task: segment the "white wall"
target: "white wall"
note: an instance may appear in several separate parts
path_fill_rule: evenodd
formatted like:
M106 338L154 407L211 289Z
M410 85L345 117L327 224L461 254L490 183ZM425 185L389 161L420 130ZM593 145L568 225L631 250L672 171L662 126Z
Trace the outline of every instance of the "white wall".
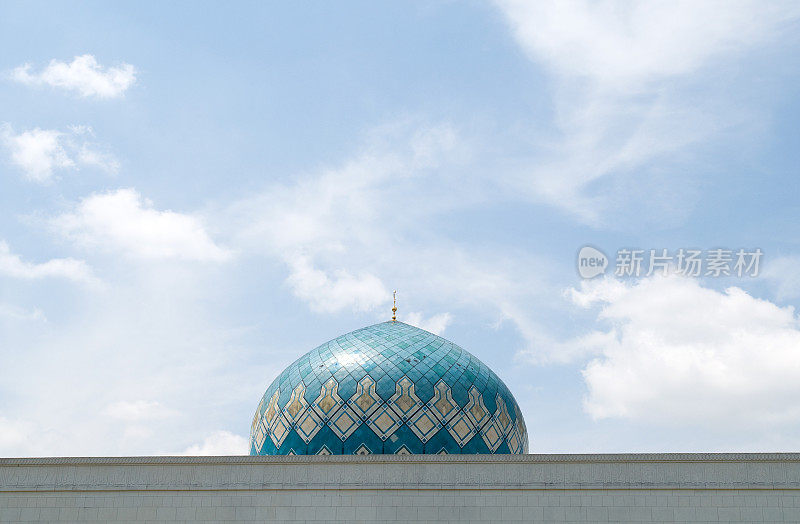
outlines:
M800 522L800 454L668 454L650 455L411 456L259 457L159 457L70 459L0 459L0 522L31 521L235 521L338 522L413 521L491 522L509 521L606 522L632 521L691 522Z

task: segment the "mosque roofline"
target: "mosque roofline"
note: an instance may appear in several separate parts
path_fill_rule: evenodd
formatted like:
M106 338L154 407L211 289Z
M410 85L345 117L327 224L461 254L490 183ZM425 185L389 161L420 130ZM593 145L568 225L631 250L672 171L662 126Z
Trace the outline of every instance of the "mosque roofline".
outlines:
M800 453L649 453L642 454L419 455L245 456L206 457L170 456L138 457L65 457L0 459L0 493L105 492L176 492L295 490L381 490L418 492L424 490L612 490L800 490Z
M0 466L79 465L115 465L222 464L313 464L336 463L455 463L459 464L478 463L548 464L557 463L710 463L739 462L800 462L800 452L744 453L714 452L710 453L634 453L582 454L533 454L511 455L471 454L457 455L388 455L384 454L362 455L333 455L327 456L305 455L279 455L257 456L250 455L222 456L136 456L82 457L77 456L51 457L10 457L0 458Z

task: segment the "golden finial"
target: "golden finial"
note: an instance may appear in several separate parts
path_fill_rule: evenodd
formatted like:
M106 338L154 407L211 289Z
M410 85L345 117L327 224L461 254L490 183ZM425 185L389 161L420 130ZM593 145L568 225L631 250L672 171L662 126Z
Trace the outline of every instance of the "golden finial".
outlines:
M392 314L393 312L392 318L392 322L396 321L396 313L397 309L396 304L396 289L393 293L393 303Z

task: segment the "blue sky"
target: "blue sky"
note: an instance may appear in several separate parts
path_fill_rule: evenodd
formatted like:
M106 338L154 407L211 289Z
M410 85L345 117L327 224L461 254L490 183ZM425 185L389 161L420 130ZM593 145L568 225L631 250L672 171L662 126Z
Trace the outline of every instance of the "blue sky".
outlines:
M391 290L398 289L399 319L435 331L477 354L504 379L524 410L533 452L746 451L797 450L800 425L800 262L798 36L800 9L790 3L736 2L443 2L247 3L64 3L4 2L0 8L0 352L0 456L244 453L252 413L271 380L299 355L335 336L390 317ZM755 278L667 277L580 280L575 255L586 244L601 248L613 260L618 249L759 248L764 252L760 274Z

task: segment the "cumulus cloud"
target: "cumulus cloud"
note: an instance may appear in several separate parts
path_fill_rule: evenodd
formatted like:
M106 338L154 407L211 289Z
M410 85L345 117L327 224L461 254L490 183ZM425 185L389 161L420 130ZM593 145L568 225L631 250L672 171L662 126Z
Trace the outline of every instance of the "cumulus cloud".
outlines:
M245 438L227 431L217 431L205 438L201 444L196 444L187 448L182 454L190 456L213 456L236 455L247 455L249 452L249 441Z
M703 287L694 279L672 276L647 279L634 283L625 283L612 279L583 282L580 288L569 291L574 303L582 307L599 307L598 319L610 325L585 339L588 351L598 354L582 371L588 390L584 404L585 409L594 419L623 418L653 421L664 424L694 424L739 427L797 422L800 418L800 323L793 308L782 308L766 300L757 299L736 286L720 291Z
M37 86L46 85L78 93L81 97L112 98L121 97L125 92L136 80L136 70L131 64L123 63L118 66L105 68L99 64L93 55L87 54L74 57L70 63L54 59L43 69L37 73L32 71L32 64L25 64L14 69L11 75L14 80L23 84Z
M387 300L388 292L379 278L369 273L354 275L343 269L335 270L332 275L313 267L307 257L299 257L289 262L290 272L288 283L297 297L307 302L312 310L323 312L335 312L348 308L354 311L369 311Z
M38 182L43 182L49 180L53 173L54 169L72 167L76 164L68 155L61 143L63 133L53 130L44 130L37 128L15 135L7 125L3 129L3 139L10 153L11 162L23 170L28 179Z
M75 281L88 282L95 282L96 280L92 273L91 269L84 261L68 258L52 259L42 263L32 263L23 261L20 256L11 252L10 248L6 242L0 240L0 275L23 279L38 279L51 277L64 278Z
M113 155L100 149L97 144L91 141L93 134L91 128L84 126L72 126L66 132L36 128L16 133L8 123L0 126L0 141L8 152L10 162L21 169L27 179L39 183L45 183L53 179L55 171L91 166L109 173L117 173L120 164Z
M55 230L82 245L96 248L121 251L131 256L147 259L176 259L218 262L226 261L232 256L230 251L217 245L210 237L199 217L169 210L156 210L151 201L144 199L135 189L121 189L110 192L93 194L83 199L72 212L66 213L51 220L51 224Z
M745 0L736 2L592 2L585 0L562 2L529 2L522 0L497 0L518 44L533 61L542 65L552 78L554 86L555 123L560 134L536 161L513 185L523 192L569 211L587 223L602 224L604 210L624 207L615 205L630 189L624 184L612 185L613 179L647 167L648 163L660 159L663 168L681 152L710 140L719 130L747 122L752 127L753 115L745 114L739 104L724 101L730 84L720 85L718 66L726 60L738 59L746 49L777 39L783 29L800 15L797 5L773 4L766 8L761 2ZM692 185L687 181L659 200L658 215L680 220L692 198ZM649 181L640 176L635 186L640 189ZM718 73L702 77L710 71Z
M410 312L401 319L404 322L415 326L440 336L452 322L452 315L448 312L442 313L426 318L419 312Z

